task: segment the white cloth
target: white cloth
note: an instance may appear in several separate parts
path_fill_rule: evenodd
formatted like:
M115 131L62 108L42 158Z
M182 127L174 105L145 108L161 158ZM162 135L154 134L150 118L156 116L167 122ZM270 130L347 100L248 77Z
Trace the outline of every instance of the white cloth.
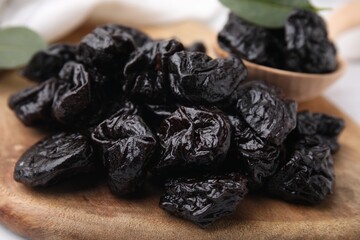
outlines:
M84 22L88 20L102 22L112 22L137 26L141 25L162 24L184 20L190 20L201 21L209 24L215 31L220 30L227 18L227 10L219 4L218 0L0 0L0 27L9 26L26 26L34 30L44 37L49 42L59 39L74 30ZM360 84L358 77L360 74L360 61L353 61L349 66L348 73L325 93L326 97L332 101L353 118L360 124L360 112L359 108L360 100ZM337 42L339 51L347 60L360 58L360 47L358 43L360 39L360 31L344 34ZM346 2L345 0L313 0L316 6L335 7ZM15 240L22 239L8 231L0 225L0 239ZM330 14L325 12L324 15Z
M0 13L0 26L5 26L24 25L34 30L43 36L46 40L51 41L55 40L69 33L89 18L104 22L113 22L125 24L138 25L161 24L187 19L209 22L215 19L224 12L224 9L217 0L183 0L179 1L163 0L30 0L14 0L8 1L0 0L0 4L3 8Z
M220 30L226 19L227 10L216 0L112 0L5 0L0 0L0 27L9 26L26 26L34 30L44 37L48 42L56 40L66 35L87 20L102 22L113 22L132 25L133 26L159 24L174 22L185 19L189 19L206 22L216 30ZM360 58L360 48L358 47L358 39L360 39L360 28L351 34L346 34L338 41L343 55L351 59L356 59ZM314 0L313 2L318 6L334 7L347 1L341 0Z

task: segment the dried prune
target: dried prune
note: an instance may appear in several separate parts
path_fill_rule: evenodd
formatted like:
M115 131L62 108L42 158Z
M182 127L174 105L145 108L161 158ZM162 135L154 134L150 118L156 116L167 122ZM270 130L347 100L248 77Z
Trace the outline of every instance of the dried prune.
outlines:
M100 123L114 115L131 114L135 114L141 116L142 114L142 109L136 104L125 98L123 98L117 101L111 100L104 103L102 105L98 112L91 115L91 119L88 125L90 126L87 130L87 132L93 133L92 132Z
M216 105L220 106L229 104L229 99L234 91L247 76L247 71L241 60L232 57L225 59L224 58L212 59L204 53L196 52L189 52L183 51L174 54L170 59L169 66L169 72L170 84L172 92L180 101L194 105Z
M143 117L145 121L153 130L157 130L161 123L164 119L171 116L173 112L175 112L178 108L179 107L175 104L163 105L147 104L143 104L143 109L142 107L143 113Z
M17 117L21 120L23 124L27 126L31 126L52 123L54 122L51 112L51 108L53 101L53 99L59 85L58 79L53 78L38 85L33 87L28 88L20 92L13 95L9 98L9 107L16 113Z
M285 47L284 33L283 29L276 30L272 29L268 29L255 25L244 20L232 13L230 13L227 22L222 30L218 33L218 42L220 47L236 56L261 65L279 68L283 68L284 62L284 45Z
M313 73L325 73L334 71L337 67L336 54L336 50L334 44L327 39L327 34L326 25L323 19L318 15L310 11L302 10L294 10L288 17L285 23L286 49L286 68L293 71Z
M148 111L152 113L152 114L160 119L164 120L166 118L171 116L173 112L177 110L179 108L175 105L158 105L146 104L144 105Z
M172 180L165 184L166 191L160 200L160 207L172 214L189 220L203 228L207 227L216 220L222 217L229 215L235 211L237 206L247 193L247 180L241 175L237 173L225 174L227 175L210 176L195 178L187 178Z
M135 100L155 104L163 104L167 102L170 93L168 76L167 71L167 64L168 58L176 52L183 50L184 46L179 42L173 39L169 40L164 40L149 42L133 54L131 58L124 68L125 82L124 87L124 91L127 96Z
M24 77L28 78L30 80L38 82L42 82L47 80L51 78L57 78L60 71L64 65L68 61L75 60L75 54L76 50L75 46L64 44L57 44L50 46L46 49L38 52L31 58L28 64L24 69L22 73Z
M302 111L297 114L297 124L296 128L292 133L288 140L287 140L290 145L300 141L307 143L311 143L324 144L329 146L333 154L338 151L340 146L337 139L340 134L344 128L345 124L343 120L326 114L320 113L311 113L308 111Z
M199 52L206 53L206 45L205 47L204 43L200 42L194 42L194 43L187 47L186 48L185 50L191 52Z
M296 126L296 116L297 104L293 101L285 99L280 95L276 93L274 88L257 81L251 81L241 86L238 90L238 95L243 97L240 97L237 103L236 110L237 115L242 117L245 121L259 137L275 145L281 145L287 136Z
M135 104L131 101L125 98L118 102L114 102L109 109L110 112L117 115L126 114L130 114L141 115L141 110L139 106Z
M302 145L297 147L297 148L289 158L288 162L280 168L278 172L269 179L268 186L268 192L273 195L277 196L288 201L298 202L311 204L315 204L324 199L327 195L331 193L335 178L333 166L333 160L328 146L322 145L312 146Z
M103 163L108 173L108 184L112 193L116 195L126 195L134 193L143 185L146 175L146 167L156 147L156 140L151 131L139 116L135 115L126 114L116 114L105 120L96 127L92 134L92 139L99 149L103 159Z
M192 108L182 106L162 122L159 128L158 133L161 149L160 157L154 165L152 170L156 175L163 176L171 174L177 174L181 172L213 170L224 161L228 150L230 146L231 131L229 122L227 118L221 111L214 107L208 108Z
M136 47L134 37L140 42L145 42L147 38L145 34L129 28L113 24L110 24L102 26L96 28L82 39L77 49L77 60L87 65L92 67L105 74L116 71L117 70L121 72L122 69L129 57Z
M14 179L19 182L31 187L52 185L73 177L81 173L90 172L95 169L96 163L93 154L93 149L87 138L78 133L60 133L48 137L40 141L27 150L20 158L16 164L14 172Z
M141 47L147 43L153 41L147 34L135 28L125 26L121 25L111 24L107 24L108 29L112 32L115 36L121 34L121 32L125 32L131 36L134 43L136 47Z
M257 135L243 119L233 116L229 116L229 118L232 128L231 149L228 157L226 163L227 168L234 169L238 169L248 177L250 186L252 188L257 188L262 186L264 178L266 178L274 174L278 166L281 147L271 144L257 136Z
M72 125L86 120L82 118L87 118L87 111L92 110L94 100L91 88L91 82L89 73L87 72L82 64L74 62L68 62L63 68L60 73L60 77L62 81L61 85L56 92L53 103L52 108L53 114L56 119L60 122L64 124Z

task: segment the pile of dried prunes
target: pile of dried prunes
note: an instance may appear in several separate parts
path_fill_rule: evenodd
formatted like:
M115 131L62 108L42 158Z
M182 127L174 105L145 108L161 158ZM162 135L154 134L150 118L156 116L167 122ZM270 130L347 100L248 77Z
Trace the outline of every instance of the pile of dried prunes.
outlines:
M325 21L318 15L311 11L299 9L289 14L283 28L265 28L249 22L232 13L229 14L228 21L218 35L218 42L221 48L237 56L258 64L280 69L298 72L309 73L327 73L335 71L337 67L336 49L333 43L329 40Z
M161 183L164 192L160 200L160 207L173 214L189 220L202 227L206 227L217 219L232 213L248 191L264 191L271 195L290 201L312 204L318 203L331 193L334 183L333 154L339 149L337 138L344 127L343 120L321 113L297 112L297 105L294 101L287 99L275 88L259 81L247 81L247 69L239 58L233 57L213 59L206 54L204 45L199 43L186 47L176 39L164 40L154 40L139 30L119 25L110 24L98 27L84 37L77 46L57 44L35 54L23 71L24 77L38 84L11 96L8 104L19 119L27 126L50 130L52 134L28 149L20 158L15 166L14 175L15 180L31 187L43 187L67 181L76 181L75 177L82 173L105 174L110 191L116 196L133 196L142 191L144 183Z

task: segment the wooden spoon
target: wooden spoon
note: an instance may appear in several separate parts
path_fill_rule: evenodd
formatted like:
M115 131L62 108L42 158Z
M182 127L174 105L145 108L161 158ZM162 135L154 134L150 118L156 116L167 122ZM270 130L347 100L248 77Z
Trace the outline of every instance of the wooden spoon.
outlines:
M312 99L320 95L326 89L342 76L346 69L347 65L346 61L342 57L338 55L337 59L338 65L336 71L324 74L317 74L301 73L277 69L257 64L244 60L244 62L248 69L249 75L249 79L260 80L266 81L281 88L288 97L298 101L303 101ZM329 38L334 40L337 37L343 32L353 27L360 25L360 1L354 0L334 12L332 16L327 20L329 34ZM217 43L215 44L215 50L219 56L224 57L229 54L219 47Z

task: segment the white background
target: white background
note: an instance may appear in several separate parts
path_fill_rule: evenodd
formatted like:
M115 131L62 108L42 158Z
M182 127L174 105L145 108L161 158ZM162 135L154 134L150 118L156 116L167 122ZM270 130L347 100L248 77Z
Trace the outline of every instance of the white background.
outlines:
M34 0L30 1L26 0L0 0L0 26L25 25L37 31L47 40L54 40L65 35L90 18L132 25L145 24L159 24L188 19L205 22L216 30L220 29L226 20L227 12L216 0L102 0ZM360 27L341 36L337 41L339 52L348 60L349 64L347 73L325 93L326 97L360 124L360 78L360 47L358 43L360 40ZM318 6L325 7L332 7L335 11L338 6L347 2L346 0L314 0L313 3ZM0 240L15 240L22 239L9 231L0 225ZM331 11L321 13L326 17Z

